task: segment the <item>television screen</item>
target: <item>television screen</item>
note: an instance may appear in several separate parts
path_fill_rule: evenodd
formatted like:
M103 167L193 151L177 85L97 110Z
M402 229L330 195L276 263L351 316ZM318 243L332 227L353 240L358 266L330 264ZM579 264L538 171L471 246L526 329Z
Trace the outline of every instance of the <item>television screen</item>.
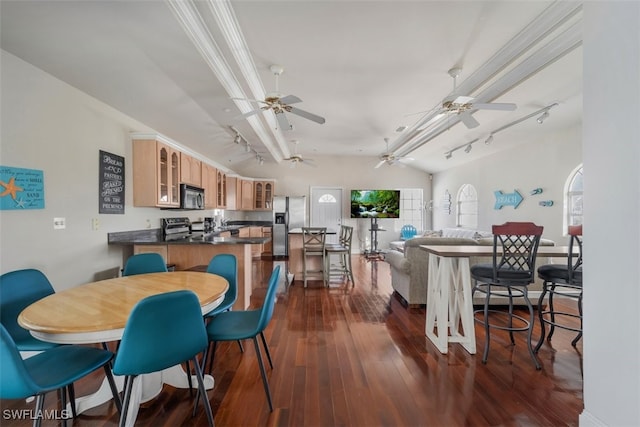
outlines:
M400 212L400 190L351 190L351 218L399 218Z

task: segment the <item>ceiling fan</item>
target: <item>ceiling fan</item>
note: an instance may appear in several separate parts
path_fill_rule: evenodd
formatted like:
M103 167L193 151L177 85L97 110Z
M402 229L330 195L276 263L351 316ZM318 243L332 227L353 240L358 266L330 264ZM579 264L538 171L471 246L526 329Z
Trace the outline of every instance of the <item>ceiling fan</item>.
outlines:
M401 156L397 156L390 152L389 151L389 138L384 138L386 145L386 149L385 153L381 154L379 158L380 160L378 164L373 168L378 168L385 164L391 165L396 165L400 167L405 167L404 163L409 162L415 159L411 157Z
M245 118L267 110L272 110L276 117L278 124L282 130L292 130L293 128L286 117L285 112L291 113L315 122L321 124L325 124L325 118L311 113L296 107L290 105L303 101L295 95L282 96L278 88L278 82L279 76L284 72L284 67L277 65L271 65L270 69L275 76L276 84L275 92L266 93L264 100L260 100L237 98L232 99L240 99L264 105L256 109L242 115Z
M469 96L455 95L445 99L438 111L439 114L457 114L466 127L470 129L479 126L480 123L471 115L471 111L480 109L493 110L512 111L516 109L516 104L510 103L479 103L473 102L475 98ZM455 94L457 78L463 69L455 67L448 70L448 74L454 79L454 87L453 92Z
M304 159L301 155L297 154L297 145L300 143L297 140L292 142L295 144L294 153L289 157L282 160L288 161L290 164L290 168L295 168L298 164L302 164L307 166L316 167L316 166L311 159Z

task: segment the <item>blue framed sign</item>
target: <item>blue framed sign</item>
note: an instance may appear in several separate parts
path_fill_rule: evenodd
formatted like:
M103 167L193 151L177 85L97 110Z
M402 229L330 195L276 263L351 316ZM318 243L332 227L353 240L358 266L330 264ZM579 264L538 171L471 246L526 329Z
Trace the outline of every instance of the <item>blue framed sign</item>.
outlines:
M44 209L45 205L44 198L44 186L43 171L39 170L19 168L7 166L0 166L0 210Z

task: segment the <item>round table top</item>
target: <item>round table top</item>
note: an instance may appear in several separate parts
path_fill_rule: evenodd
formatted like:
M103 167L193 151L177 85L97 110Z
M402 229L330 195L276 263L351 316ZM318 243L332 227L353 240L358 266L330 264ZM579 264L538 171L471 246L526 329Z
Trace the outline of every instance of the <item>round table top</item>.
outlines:
M120 338L130 313L137 302L146 297L158 294L180 290L192 290L197 296L205 314L221 303L228 288L228 281L220 276L209 273L186 271L174 272L152 273L121 277L86 284L55 293L32 304L23 310L18 318L18 323L31 332L34 337L46 341L61 343L86 343L116 340Z

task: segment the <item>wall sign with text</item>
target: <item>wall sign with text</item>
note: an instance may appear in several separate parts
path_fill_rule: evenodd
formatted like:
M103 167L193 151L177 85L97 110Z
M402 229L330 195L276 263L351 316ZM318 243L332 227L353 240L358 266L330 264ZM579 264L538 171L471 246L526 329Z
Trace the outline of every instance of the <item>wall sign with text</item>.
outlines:
M113 154L100 150L99 171L99 213L106 214L125 214L125 161L124 157Z
M0 166L0 210L44 209L45 205L44 196L44 186L43 171L39 170L19 168L6 166Z

